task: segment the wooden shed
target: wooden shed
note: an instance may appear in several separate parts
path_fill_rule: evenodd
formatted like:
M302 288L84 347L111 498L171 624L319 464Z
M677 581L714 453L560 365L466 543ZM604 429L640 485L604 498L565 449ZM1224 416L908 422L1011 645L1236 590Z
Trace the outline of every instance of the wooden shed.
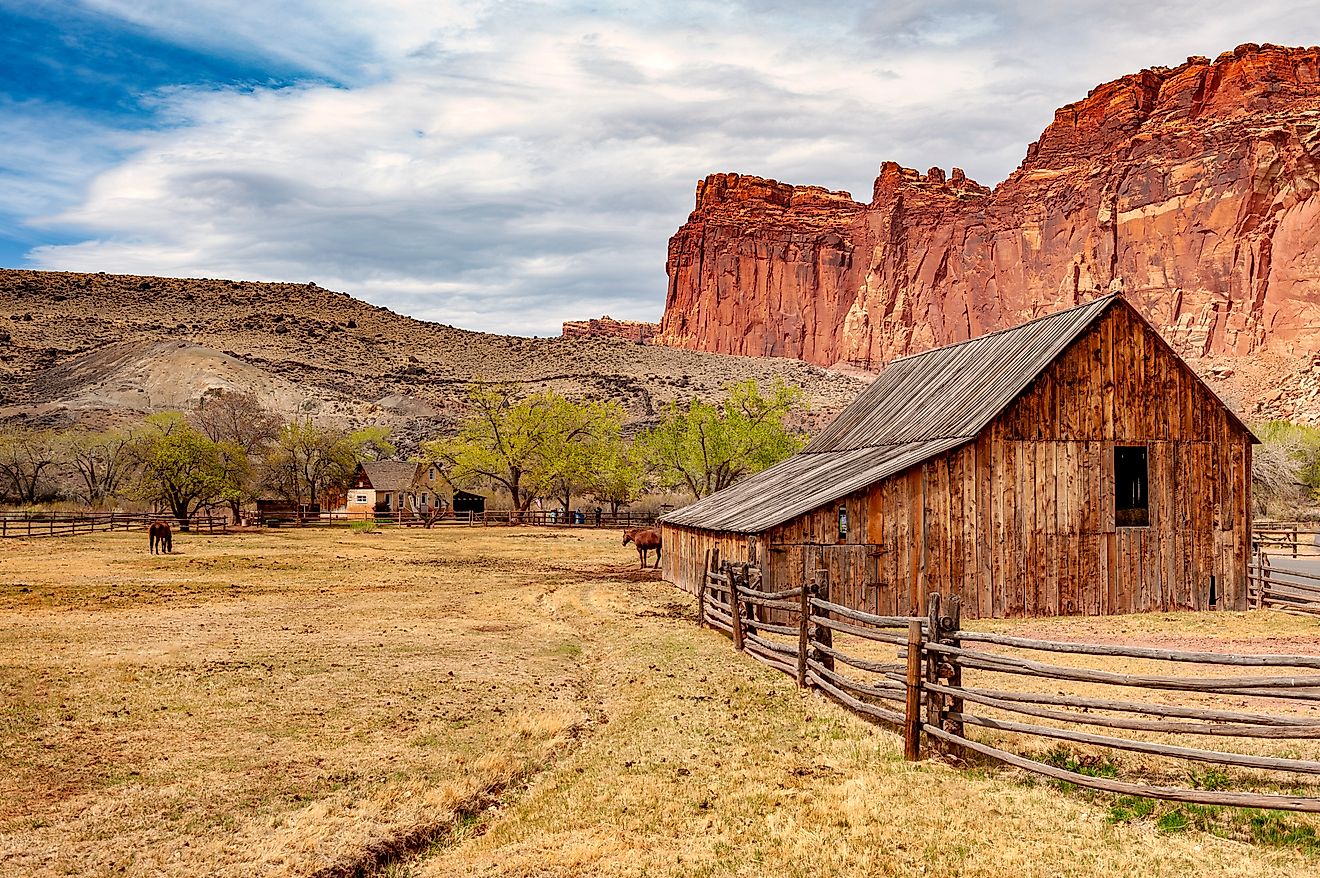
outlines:
M708 549L718 547L724 560L747 560L761 568L766 590L791 588L827 569L832 601L879 614L920 612L928 593L960 594L965 616L994 617L1247 607L1251 446L1257 439L1132 306L1116 294L1009 329L894 361L799 455L662 518L665 578L689 592L697 590Z

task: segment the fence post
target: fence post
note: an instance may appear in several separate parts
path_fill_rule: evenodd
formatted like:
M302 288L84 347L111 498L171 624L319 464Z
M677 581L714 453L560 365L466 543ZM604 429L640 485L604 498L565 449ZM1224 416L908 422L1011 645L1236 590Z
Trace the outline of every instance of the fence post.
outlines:
M941 595L936 592L928 594L927 598L926 637L938 643L941 629ZM926 722L937 727L943 727L943 696L928 690L923 694L926 705ZM925 657L925 680L930 683L938 683L940 654L930 651Z
M705 553L705 557L703 569L698 586L697 599L697 623L698 627L704 627L705 623L705 598L708 582L708 575L712 569L711 564L712 549L707 549Z
M961 601L957 594L950 596L948 619L951 629L948 635L940 637L940 642L956 647L960 647ZM944 657L949 665L948 686L955 688L962 688L962 670L960 656L949 654ZM960 718L949 721L945 726L945 730L960 737L964 736L964 725ZM965 704L961 697L954 696L950 698L949 709L951 713L961 714Z
M806 688L807 682L806 677L809 642L808 629L811 606L810 602L811 584L803 580L800 590L798 643L797 668L797 686Z
M922 622L918 617L909 621L907 645L907 662L904 737L904 758L908 761L918 761L920 757L921 707Z
M1270 582L1271 568L1269 557L1267 553L1261 550L1256 594L1255 601L1256 609L1262 609Z
M744 650L743 631L740 608L741 601L738 593L739 579L736 565L729 563L726 567L730 599L730 609L732 620L732 631L735 650Z
M828 601L830 596L829 577L828 569L820 568L815 571L815 578L812 588L813 596L819 596L824 600ZM812 632L816 643L827 648L832 648L832 629L821 625L815 625ZM820 650L813 649L813 659L828 670L833 671L835 667L833 656Z
M1294 559L1298 557L1298 545L1299 541L1298 528L1295 524L1292 528L1292 541L1291 539L1292 557Z

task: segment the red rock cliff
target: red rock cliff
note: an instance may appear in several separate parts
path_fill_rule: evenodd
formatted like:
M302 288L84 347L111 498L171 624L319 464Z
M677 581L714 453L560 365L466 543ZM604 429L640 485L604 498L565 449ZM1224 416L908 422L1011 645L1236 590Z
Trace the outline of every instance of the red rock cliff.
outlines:
M734 354L790 356L825 365L847 360L880 361L987 332L1120 288L1188 356L1320 351L1320 87L1320 50L1246 45L1213 61L1195 57L1175 69L1155 68L1099 86L1082 101L1063 107L1011 176L993 191L967 180L961 171L918 173L889 162L882 165L869 205L843 193L732 174L714 174L697 185L696 209L669 243L667 303L659 341L673 345Z

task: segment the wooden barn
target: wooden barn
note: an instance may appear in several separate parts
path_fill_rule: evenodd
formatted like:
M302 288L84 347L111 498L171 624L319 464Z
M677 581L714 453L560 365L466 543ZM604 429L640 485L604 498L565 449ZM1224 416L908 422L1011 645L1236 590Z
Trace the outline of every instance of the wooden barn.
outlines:
M722 560L748 561L761 568L765 590L791 589L826 568L833 602L880 614L921 613L927 593L960 594L964 616L995 617L1246 607L1252 433L1121 296L1109 296L1019 326L895 361L799 455L662 518L665 578L691 593L698 588L708 549L719 548Z

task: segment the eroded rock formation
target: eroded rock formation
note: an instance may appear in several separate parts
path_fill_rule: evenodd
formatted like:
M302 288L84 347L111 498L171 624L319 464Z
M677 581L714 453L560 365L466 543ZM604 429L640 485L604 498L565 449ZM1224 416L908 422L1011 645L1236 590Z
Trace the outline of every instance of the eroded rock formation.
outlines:
M618 321L606 315L600 318L581 321L565 321L562 325L561 336L565 338L589 338L596 337L619 338L645 344L651 342L659 329L659 324L636 321Z
M876 363L1016 323L1118 288L1188 357L1297 356L1320 350L1320 72L1320 49L1248 45L1215 59L1192 58L1179 67L1146 70L1097 87L1085 99L1062 108L1013 174L992 191L967 179L960 170L920 173L885 162L866 205L844 193L733 174L714 174L697 185L696 210L669 242L669 292L659 340L668 344L726 353L789 356L824 365L847 361Z

